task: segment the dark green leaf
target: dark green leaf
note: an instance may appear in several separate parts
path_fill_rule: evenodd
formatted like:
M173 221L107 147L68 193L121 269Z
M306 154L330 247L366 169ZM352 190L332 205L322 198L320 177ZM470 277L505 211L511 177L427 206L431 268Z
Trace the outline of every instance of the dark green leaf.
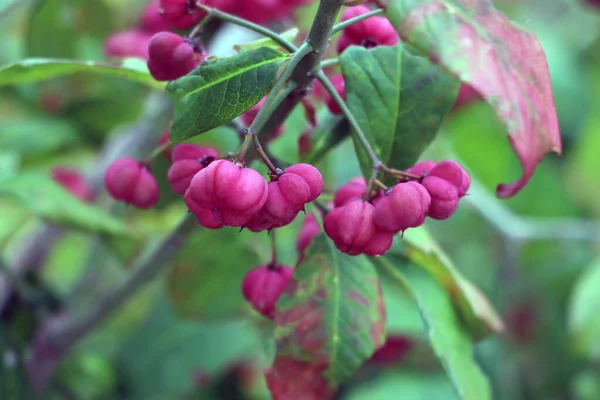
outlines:
M397 31L401 39L406 42L416 51L474 89L493 107L499 119L508 130L510 142L522 165L523 171L521 178L514 183L498 185L496 193L501 197L510 197L524 187L533 174L537 165L548 152L561 153L562 147L549 70L544 50L535 35L512 24L505 15L495 10L491 0L388 0L385 7L386 15Z
M287 56L277 50L265 47L260 49L243 52L234 56L216 60L200 66L189 74L168 84L167 89L174 101L176 114L171 131L171 139L176 142L184 140L212 129L232 120L249 109L261 100L273 84L280 66Z
M343 52L340 59L346 86L346 100L349 107L376 153L387 166L400 169L411 167L435 136L442 122L451 109L458 93L458 82L428 60L405 52L402 46L389 47L383 46L371 50L353 46ZM372 163L354 134L355 145L363 173L367 176L371 173Z
M600 260L596 260L589 268L579 279L576 285L572 296L569 313L569 327L573 343L574 343L576 350L595 360L600 359L600 344L597 339L600 337L600 318L598 318L598 311L600 307Z
M392 251L395 255L413 263L427 271L448 293L451 299L455 303L466 326L475 339L483 338L492 334L499 333L504 330L504 324L483 293L462 275L438 246L424 228L411 229L405 236L403 240L397 240L394 245Z
M179 253L171 270L168 283L170 299L176 313L186 318L220 317L229 317L233 313L241 311L246 304L241 293L241 283L247 271L259 265L259 260L256 254L247 243L246 237L233 227L219 230L202 229L190 236Z
M25 156L37 155L52 152L79 142L78 132L74 128L69 122L65 120L42 117L35 117L31 116L8 124L3 127L0 136L0 148L4 150L9 151Z
M0 69L0 86L13 85L47 80L58 77L70 75L81 72L107 74L124 78L140 83L153 88L163 89L166 84L154 80L148 71L145 62L139 59L124 59L121 64L113 64L97 62L59 59L36 58L30 58L6 66Z
M456 313L448 293L423 269L402 257L389 252L384 256L371 259L379 268L393 277L412 294L417 304L426 327L429 339L436 354L446 371L461 399L466 400L491 400L491 389L488 381L473 358L473 347L468 333L463 326Z
M277 304L275 337L277 346L277 355L273 365L266 375L268 384L274 398L289 399L311 398L328 399L343 380L351 376L374 351L383 344L385 333L385 310L379 280L373 267L364 256L351 257L337 251L332 242L321 233L313 242L307 252L306 259L295 272L294 277Z
M87 231L121 235L127 233L127 227L120 221L92 205L85 204L70 194L48 176L29 174L27 175L19 175L0 181L0 196L9 196L19 199L31 212L44 220L81 229Z
M310 137L311 143L310 152L302 157L302 162L313 164L321 160L328 152L334 148L349 136L350 130L349 125L346 119L342 117L329 114L327 119L318 125L318 127L312 132Z

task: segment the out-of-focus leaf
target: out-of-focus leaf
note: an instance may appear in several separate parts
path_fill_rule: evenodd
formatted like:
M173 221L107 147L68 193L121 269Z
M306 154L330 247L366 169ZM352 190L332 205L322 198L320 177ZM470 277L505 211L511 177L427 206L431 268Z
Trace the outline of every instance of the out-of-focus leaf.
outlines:
M306 259L298 268L277 305L275 334L277 353L273 366L266 373L268 386L275 400L292 399L329 399L343 380L351 376L372 353L383 344L385 333L385 310L380 285L375 270L364 256L351 257L339 252L322 233L313 242L307 251Z
M119 235L125 235L128 231L127 227L119 220L92 205L85 204L65 190L48 176L29 174L24 174L0 181L0 196L7 196L16 198L29 208L32 213L46 221L73 227L87 231Z
M192 391L196 384L195 378L197 374L203 374L210 379L235 362L256 358L260 347L256 333L250 324L236 320L219 323L202 322L192 323L179 320L165 301L161 301L148 321L139 327L123 344L119 359L119 371L127 385L127 394L135 399L171 399Z
M427 57L479 92L494 109L508 131L509 139L523 167L522 177L514 183L498 185L497 192L498 197L510 197L524 187L533 174L536 166L549 151L560 153L562 148L551 83L545 54L538 40L534 35L511 24L507 17L495 10L490 0L385 0L386 15L398 32L401 39L409 44L419 53Z
M0 180L8 178L15 175L19 168L20 157L17 153L0 150ZM0 143L2 139L2 136L0 136ZM1 144L0 148L2 148Z
M427 231L423 227L409 231L402 240L397 240L392 249L394 256L407 262L411 262L427 271L447 292L450 298L455 304L468 330L475 339L483 338L492 334L499 333L504 330L504 324L483 293L460 273L439 247L435 243Z
M460 399L457 395L448 378L440 374L431 374L390 370L378 376L373 380L359 386L350 392L347 400L396 400L400 399L405 400L456 400Z
M360 47L351 47L342 53L340 59L345 82L345 93L348 106L357 120L374 150L384 164L392 168L405 169L413 165L427 146L435 137L443 120L450 111L458 93L459 83L440 68L423 57L411 55L404 51L401 45L393 47L381 46L370 50ZM353 135L363 174L370 176L373 163L359 141L358 136Z
M596 259L585 273L580 276L574 290L572 295L569 313L569 328L572 341L577 351L584 354L590 358L596 360L600 359L600 320L599 316L600 304L600 259Z
M246 272L260 263L256 253L247 245L246 238L233 228L227 228L219 230L202 229L187 238L184 246L178 254L176 259L170 270L168 282L169 296L175 312L183 317L205 319L205 317L228 317L244 308L245 302L241 293L241 283Z
M329 114L323 121L319 123L317 127L310 135L310 151L302 156L302 162L313 164L319 161L334 148L350 135L350 131L349 124L345 118Z
M234 45L234 49L239 52L242 51L260 49L258 48L267 47L277 49L283 51L288 51L272 39L267 37L262 38L248 43ZM298 28L294 27L280 34L281 37L293 43L299 32Z
M455 310L449 295L428 272L401 256L389 252L384 256L370 259L383 271L396 279L398 283L409 290L417 303L434 351L445 369L460 398L464 400L491 400L491 389L487 379L480 369L473 357L473 347L468 333L461 322Z
M30 58L5 66L0 69L0 86L13 85L47 80L58 77L71 75L79 72L106 74L124 78L143 84L152 88L161 89L165 88L165 83L154 80L148 71L145 62L139 59L124 59L120 64L62 59L38 58Z
M51 152L79 143L78 132L69 121L44 117L31 117L4 125L0 132L0 149L13 152L25 156L33 156Z
M219 126L237 117L259 102L274 83L279 67L288 56L275 49L264 47L259 49L244 52L230 57L219 59L200 66L187 75L169 83L166 88L174 101L176 114L170 133L171 141L178 142L184 140Z

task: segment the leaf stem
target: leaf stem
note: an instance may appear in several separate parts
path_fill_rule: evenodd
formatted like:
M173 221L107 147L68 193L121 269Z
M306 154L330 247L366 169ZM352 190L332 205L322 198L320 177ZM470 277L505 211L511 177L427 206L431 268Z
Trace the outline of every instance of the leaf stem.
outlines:
M217 18L246 28L270 38L287 50L292 53L297 51L298 49L295 45L287 40L277 33L266 28L235 16L221 11L217 9L208 7L197 3L197 7L207 12L209 16L205 17Z
M339 64L339 58L335 57L337 58L332 58L323 60L320 62L320 66L321 68L325 68Z
M169 142L163 144L156 147L152 152L144 161L147 165L148 164L152 161L160 154L167 149L173 144L170 140Z
M332 35L341 31L347 27L364 20L377 15L383 14L384 10L382 9L377 9L350 19L334 26L332 30Z
M276 232L275 230L271 230L270 229L269 234L271 241L271 264L273 265L277 265L277 259L278 261L277 252Z

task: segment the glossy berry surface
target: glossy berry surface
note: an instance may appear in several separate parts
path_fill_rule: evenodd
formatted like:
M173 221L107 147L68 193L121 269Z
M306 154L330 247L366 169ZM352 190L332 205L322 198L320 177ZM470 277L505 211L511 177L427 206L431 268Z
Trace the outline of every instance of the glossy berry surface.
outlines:
M94 199L94 195L93 190L87 183L82 175L77 170L63 167L57 167L52 169L52 178L73 195L83 201L88 202Z
M352 24L344 29L337 43L337 49L338 53L342 53L348 46L355 45L370 48L382 45L389 46L393 46L397 44L399 40L396 32L393 26L388 19L382 16L373 16L362 21ZM367 13L372 10L365 5L358 5L358 6L346 8L342 14L342 22Z
M374 216L375 223L381 229L397 233L404 230L422 225L429 210L431 199L429 194L425 188L417 182L398 183L384 195L375 205Z
M108 168L105 174L105 185L110 195L116 200L132 205L137 208L144 209L153 207L159 201L159 191L157 182L146 166L137 160L130 158L122 158L112 163Z
M192 144L183 143L176 146L173 151L171 157L173 163L169 169L167 177L170 186L176 193L184 195L190 184L192 179L197 173L208 165L219 156L217 151L211 148L203 147Z
M192 27L198 23L207 15L205 11L200 9L195 6L196 1L192 0L160 0L159 7L160 12L167 23L174 28L180 30L185 30Z
M257 267L248 272L244 278L242 285L242 293L246 300L259 312L268 318L273 319L275 315L275 305L293 275L293 268L283 265L269 265Z
M176 34L168 32L161 32L154 35L150 40L148 48L148 67L150 72L155 79L159 81L168 81L177 79L191 72L195 67L199 65L203 58L202 54L196 51L190 42Z

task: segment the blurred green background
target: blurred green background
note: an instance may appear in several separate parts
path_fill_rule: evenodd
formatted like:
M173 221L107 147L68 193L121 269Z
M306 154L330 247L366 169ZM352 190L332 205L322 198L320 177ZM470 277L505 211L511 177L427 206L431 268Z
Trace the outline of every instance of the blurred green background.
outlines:
M495 6L538 36L547 54L564 146L564 156L549 155L539 166L529 185L515 197L504 202L493 197L496 184L517 179L521 170L501 127L488 105L476 103L454 111L423 158L457 158L475 178L471 195L449 221L428 221L426 225L457 267L489 297L507 325L507 333L476 344L476 356L492 383L495 399L600 400L600 260L598 256L600 200L600 12L573 0L497 0ZM273 343L263 339L271 326L246 306L238 288L245 271L270 260L268 236L225 230L195 234L165 272L139 292L103 325L73 349L61 365L50 389L40 399L270 399L261 372L273 356ZM149 89L124 79L80 73L70 77L0 89L0 180L28 172L49 177L54 166L76 167L89 177L99 175L98 155L108 141L135 130L143 116L160 135L169 121L156 115L163 100ZM98 206L123 218L135 235L123 239L72 229L52 231L56 240L39 272L24 277L23 292L0 322L0 399L34 399L21 365L39 318L67 304L82 314L99 293L115 286L126 275L126 267L142 248L172 229L185 212L185 205L166 187L167 162L159 157L151 168L162 184L162 200L158 208L142 212L114 204L102 193ZM33 56L104 61L103 42L110 33L135 26L144 0L0 0L0 66ZM419 399L456 399L449 380L426 347L421 320L413 303L399 290L386 290L389 335L410 337L416 344L410 354L391 365L369 364L344 386L337 398L356 400ZM22 202L0 194L0 245L2 266L12 263L43 224ZM334 189L359 172L352 143L347 140L321 162L328 189ZM286 125L286 133L273 143L273 153L290 163L298 159L297 142L306 125L302 110L296 110ZM295 238L301 223L301 217L277 235L281 262L292 265L296 262ZM236 133L222 127L196 140L217 146L223 153L237 149ZM298 25L305 30L310 24L315 6L298 11ZM239 34L229 40L244 42L252 39ZM83 275L88 285L79 286Z

